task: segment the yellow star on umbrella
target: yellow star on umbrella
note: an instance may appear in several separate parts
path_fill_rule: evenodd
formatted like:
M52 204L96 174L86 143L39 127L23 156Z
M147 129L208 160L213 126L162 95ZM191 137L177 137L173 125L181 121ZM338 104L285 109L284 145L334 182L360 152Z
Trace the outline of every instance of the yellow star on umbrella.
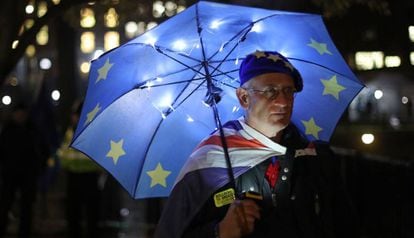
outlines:
M309 46L313 48L318 51L319 55L328 54L332 55L332 54L327 48L327 44L320 42L318 42L311 38L311 43L307 44Z
M316 124L313 117L311 117L309 121L302 120L303 125L304 123L305 129L305 134L309 135L313 135L316 139L319 139L318 133L323 129Z
M101 108L99 104L100 103L98 103L93 110L88 113L87 114L87 118L85 122L85 124L87 124L91 122L95 117L98 112L99 112Z
M267 58L274 61L275 62L280 61L278 60L282 60L282 59L279 55L273 54L269 54L269 56Z
M344 90L347 89L341 85L337 82L337 79L336 74L329 79L321 79L321 81L324 86L324 88L323 95L327 95L329 94L336 98L338 101L339 99L339 93Z
M257 57L256 58L266 57L266 54L262 51L257 51L253 54Z
M98 73L99 73L97 80L94 82L96 83L102 79L106 79L107 77L107 75L109 71L113 65L113 62L112 65L109 61L109 59L108 57L105 63L102 67L98 69Z
M108 157L112 157L113 160L115 165L116 165L119 158L120 157L126 154L124 150L123 149L123 144L124 140L122 138L120 141L116 142L111 140L110 143L110 151L105 155Z
M164 187L167 187L166 180L166 179L169 175L171 172L172 171L164 170L163 168L161 164L162 163L158 163L155 169L150 171L145 172L151 177L151 183L150 187L153 187L158 184Z

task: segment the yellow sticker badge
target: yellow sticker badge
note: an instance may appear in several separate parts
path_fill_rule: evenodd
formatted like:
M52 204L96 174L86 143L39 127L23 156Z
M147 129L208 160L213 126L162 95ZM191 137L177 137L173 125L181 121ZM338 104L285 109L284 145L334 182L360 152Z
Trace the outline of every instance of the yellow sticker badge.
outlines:
M217 207L221 207L232 203L235 199L235 192L233 188L229 188L229 189L219 192L214 195L214 200L216 208Z

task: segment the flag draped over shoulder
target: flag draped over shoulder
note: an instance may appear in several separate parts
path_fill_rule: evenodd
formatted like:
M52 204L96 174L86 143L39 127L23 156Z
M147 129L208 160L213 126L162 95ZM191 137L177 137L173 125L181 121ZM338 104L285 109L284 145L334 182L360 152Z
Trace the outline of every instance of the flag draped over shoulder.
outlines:
M156 237L180 237L195 215L201 208L207 199L218 189L229 183L229 180L223 147L222 148L219 131L216 131L198 145L187 161L177 178L176 182L158 225ZM282 155L286 153L286 148L274 142L248 125L244 123L243 118L238 120L227 122L223 127L233 171L235 178L272 156Z

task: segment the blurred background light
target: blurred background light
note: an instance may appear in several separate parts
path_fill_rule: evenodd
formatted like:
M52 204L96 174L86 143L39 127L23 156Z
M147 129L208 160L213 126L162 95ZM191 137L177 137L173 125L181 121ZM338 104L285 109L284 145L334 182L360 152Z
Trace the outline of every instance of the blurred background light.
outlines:
M39 18L44 16L47 12L48 8L47 7L47 3L44 1L40 1L38 4L37 11L37 15Z
M144 33L147 27L147 24L145 22L141 21L139 23L138 21L137 27L138 27L137 31L137 35Z
M395 116L391 116L389 119L389 123L392 128L397 129L401 126L401 123L399 118Z
M149 30L157 26L158 24L158 23L151 21L152 22L148 22L147 26L147 30Z
M34 11L34 7L32 3L28 3L30 4L26 5L25 10L26 14L32 14Z
M362 135L361 138L361 139L364 144L372 144L374 142L375 138L373 134L370 133L366 133Z
M412 41L410 42L414 42L414 26L409 26L408 29L409 39Z
M177 13L179 13L185 10L186 8L186 7L182 5L178 5L177 9Z
M14 40L12 43L12 49L16 49L16 48L18 45L19 41L18 40Z
M165 8L162 1L155 1L153 4L153 12L152 10L153 15L155 18L159 18L162 17L163 14L165 10Z
M401 98L402 105L403 104L407 104L409 101L408 97L404 96Z
M80 11L80 26L84 28L91 28L95 26L96 22L95 15L93 9L89 8L82 8Z
M11 77L10 81L9 82L11 86L17 86L18 84L18 79L15 77Z
M90 63L88 62L82 62L80 66L80 71L84 74L85 74L89 73L90 67Z
M380 51L364 52L360 51L362 52L356 52L355 56L356 68L360 70L369 70L383 68L384 66L384 53Z
M104 53L104 51L99 49L95 51L93 55L93 58L91 59L96 59L97 58Z
M134 36L138 35L138 25L137 23L133 21L130 21L125 24L125 33L126 37L130 39L131 38L136 37Z
M31 58L35 55L36 51L36 49L34 45L29 45L26 49L25 53L27 57Z
M119 46L120 44L120 37L118 32L114 31L108 31L110 32L106 32L104 36L104 50L107 51Z
M50 69L52 65L52 64L51 60L47 58L44 58L40 60L39 65L41 69L46 70Z
M170 17L176 14L177 6L177 4L175 2L171 1L167 1L164 6L165 6L165 15L169 17Z
M54 101L58 101L59 100L61 95L59 90L53 90L51 94L51 97Z
M380 99L383 97L383 91L378 89L374 91L374 95L375 99L379 100Z
M24 28L26 29L30 29L34 24L35 23L33 19L26 19L24 23Z
M95 36L93 32L87 31L88 32L83 32L80 38L81 39L80 46L82 52L85 53L90 53L94 51L95 47Z
M125 217L129 215L130 213L129 209L127 208L121 208L120 211L120 215L123 217Z
M10 105L12 101L12 98L8 95L6 95L2 97L2 103L5 105Z
M49 39L48 26L43 26L37 34L36 37L37 44L41 45L45 45L47 44Z
M118 26L119 22L119 17L115 9L116 8L109 8L107 12L105 13L104 18L105 26L109 28L113 28L117 26Z
M388 67L399 67L401 64L401 60L399 56L386 56L385 59L385 66Z

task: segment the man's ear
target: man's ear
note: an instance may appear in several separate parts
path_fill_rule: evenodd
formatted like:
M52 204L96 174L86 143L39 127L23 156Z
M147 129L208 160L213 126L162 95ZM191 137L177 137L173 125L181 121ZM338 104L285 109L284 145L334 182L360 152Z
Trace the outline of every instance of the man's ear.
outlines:
M243 108L247 108L249 104L249 99L247 90L243 88L237 88L236 90L236 94L240 104Z

